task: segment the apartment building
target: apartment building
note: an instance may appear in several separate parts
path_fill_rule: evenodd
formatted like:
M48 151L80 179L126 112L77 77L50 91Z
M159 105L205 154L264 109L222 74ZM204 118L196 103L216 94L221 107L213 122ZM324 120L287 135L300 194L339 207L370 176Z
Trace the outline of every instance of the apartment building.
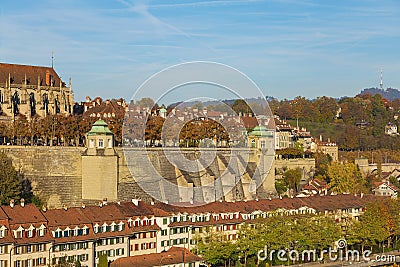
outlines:
M221 233L229 240L236 241L241 225L246 222L253 222L255 219L300 214L323 214L334 217L337 222L344 222L350 220L356 220L364 211L367 203L373 201L380 201L385 197L370 195L358 195L333 195L296 198L270 199L229 202L221 201L200 205L189 204L189 206L171 205L164 203L147 203L136 200L125 202L108 203L104 201L95 205L76 207L64 207L60 209L47 210L38 208L32 204L26 205L22 202L17 206L13 202L0 208L0 267L23 267L52 265L64 262L80 262L82 266L97 266L99 255L106 254L109 261L114 261L120 258L161 253L177 247L189 250L195 247L195 239L210 230Z

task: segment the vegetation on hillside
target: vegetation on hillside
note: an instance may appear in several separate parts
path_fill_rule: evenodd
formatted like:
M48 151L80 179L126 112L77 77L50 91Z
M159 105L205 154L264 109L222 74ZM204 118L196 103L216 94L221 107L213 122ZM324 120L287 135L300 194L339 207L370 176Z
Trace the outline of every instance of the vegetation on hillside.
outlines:
M365 94L354 97L349 97L338 100L323 96L314 100L310 100L299 96L292 100L285 99L281 101L274 99L268 101L273 112L295 126L298 120L301 127L305 127L310 131L313 136L323 135L325 138L329 137L331 141L336 142L341 150L351 151L358 150L366 151L381 148L396 150L400 150L400 138L397 136L391 136L385 135L385 125L391 123L398 125L399 123L397 119L400 114L400 99L396 99L392 101L388 101L378 94L374 95Z

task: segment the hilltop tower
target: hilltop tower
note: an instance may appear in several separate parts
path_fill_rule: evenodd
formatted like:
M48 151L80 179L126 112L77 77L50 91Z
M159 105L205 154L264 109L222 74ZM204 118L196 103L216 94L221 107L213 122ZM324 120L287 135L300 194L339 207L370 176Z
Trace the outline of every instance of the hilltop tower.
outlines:
M381 67L380 74L380 90L383 91L383 78L382 69Z

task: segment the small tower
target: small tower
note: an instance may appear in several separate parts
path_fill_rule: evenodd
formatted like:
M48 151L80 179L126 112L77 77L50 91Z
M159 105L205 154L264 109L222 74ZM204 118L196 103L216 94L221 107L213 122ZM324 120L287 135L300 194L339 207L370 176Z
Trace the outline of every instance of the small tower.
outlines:
M266 127L262 126L256 126L248 135L248 144L250 148L265 149L270 149L272 148L273 132L267 129Z
M383 91L383 78L382 69L381 67L380 74L380 90Z
M159 116L165 119L167 116L167 110L166 110L164 105L163 104L159 111Z
M101 200L105 198L109 200L117 200L118 166L118 157L114 149L114 136L108 127L107 123L100 119L94 123L90 131L86 135L86 149L82 156L82 199L89 200Z
M97 154L106 155L115 155L114 148L114 136L110 129L109 130L108 125L104 120L98 119L93 125L90 131L86 134L86 138L87 155L99 155Z

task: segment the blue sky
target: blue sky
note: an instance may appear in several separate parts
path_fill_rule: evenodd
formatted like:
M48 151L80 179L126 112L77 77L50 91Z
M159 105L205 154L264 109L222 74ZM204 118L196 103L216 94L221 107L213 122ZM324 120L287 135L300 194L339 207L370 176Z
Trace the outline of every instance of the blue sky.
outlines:
M213 61L229 65L242 71L255 81L265 94L281 98L294 98L297 94L311 98L324 95L335 97L354 95L364 88L379 85L379 70L383 67L384 87L400 87L400 0L371 1L367 0L320 1L304 0L227 1L223 0L195 1L144 1L114 0L13 1L3 0L0 7L0 62L51 66L51 51L55 56L55 68L65 82L71 76L76 100L83 100L86 95L108 98L123 97L129 99L139 85L151 75L171 65L198 60Z

